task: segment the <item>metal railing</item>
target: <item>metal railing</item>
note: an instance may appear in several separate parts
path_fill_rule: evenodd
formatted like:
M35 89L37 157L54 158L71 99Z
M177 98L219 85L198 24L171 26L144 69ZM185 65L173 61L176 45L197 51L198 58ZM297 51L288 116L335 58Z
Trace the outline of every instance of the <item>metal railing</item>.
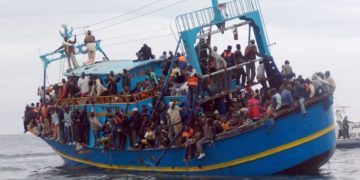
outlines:
M201 28L213 25L212 22L214 19L214 12L212 7L203 9L182 15L176 16L176 25L179 33L180 32L196 28ZM219 9L225 21L231 20L239 17L247 13L248 13L260 10L257 0L235 0L225 3L219 4Z

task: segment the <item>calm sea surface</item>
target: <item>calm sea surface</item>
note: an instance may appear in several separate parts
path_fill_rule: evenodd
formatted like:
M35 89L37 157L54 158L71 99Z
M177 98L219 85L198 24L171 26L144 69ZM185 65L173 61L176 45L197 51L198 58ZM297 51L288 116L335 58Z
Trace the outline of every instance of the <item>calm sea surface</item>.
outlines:
M31 135L4 135L0 137L0 179L171 179L186 179L190 177L161 176L149 174L140 175L129 174L124 172L114 171L110 171L93 168L72 169L63 166L62 159L58 156L43 142L39 139ZM236 179L316 179L360 179L360 148L356 149L341 150L337 149L332 159L320 169L319 173L313 174L308 174L300 176L278 176L242 178L233 178ZM204 178L205 179L216 179L210 177Z

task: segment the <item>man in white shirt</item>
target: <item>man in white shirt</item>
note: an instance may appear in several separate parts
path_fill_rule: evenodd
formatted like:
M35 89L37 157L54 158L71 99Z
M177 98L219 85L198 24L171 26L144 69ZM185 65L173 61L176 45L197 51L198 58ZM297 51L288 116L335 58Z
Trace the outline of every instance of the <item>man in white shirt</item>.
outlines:
M78 81L78 86L80 89L81 97L85 97L88 96L89 90L89 81L90 81L89 77L85 76L85 74L86 73L82 72L81 76Z
M336 88L336 85L334 79L331 77L330 72L331 71L326 71L325 74L325 80L329 85L330 86L329 90L330 92L328 93L333 94Z

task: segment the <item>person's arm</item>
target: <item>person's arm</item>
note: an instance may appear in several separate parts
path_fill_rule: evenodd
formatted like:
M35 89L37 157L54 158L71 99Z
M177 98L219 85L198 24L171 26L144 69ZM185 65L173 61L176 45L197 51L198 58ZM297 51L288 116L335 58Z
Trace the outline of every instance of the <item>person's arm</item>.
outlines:
M58 51L59 51L59 50L64 48L64 45L61 45L59 48L54 51L54 53Z

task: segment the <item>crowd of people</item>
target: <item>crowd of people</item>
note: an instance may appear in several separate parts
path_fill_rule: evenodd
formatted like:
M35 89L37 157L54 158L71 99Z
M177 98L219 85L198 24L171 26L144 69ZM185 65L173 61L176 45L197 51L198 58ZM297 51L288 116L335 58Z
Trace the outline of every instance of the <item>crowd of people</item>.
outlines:
M120 76L111 71L103 82L98 76L82 73L80 77L70 77L67 81L63 79L61 85L55 85L49 90L45 88L39 88L39 95L46 94L45 100L41 99L42 104L38 103L26 106L24 121L25 133L30 126L39 136L51 138L62 143L84 147L89 146L89 135L93 135L94 147L101 147L105 150L110 149L124 150L128 148L134 150L139 150L149 148L165 148L171 145L175 147L185 146L186 153L183 160L189 160L195 157L202 158L206 155L203 148L203 143L217 140L215 135L257 122L263 119L271 118L274 113L283 109L299 106L304 117L307 115L305 104L306 100L325 93L333 94L336 88L335 82L328 71L324 73L316 73L309 79L305 79L300 75L296 78L289 61L282 66L283 84L277 88L268 88L263 60L261 60L256 69L255 62L256 55L262 57L257 51L254 40L246 49L243 57L240 45L236 45L236 51L233 53L230 45L220 56L217 52L217 47L211 48L201 42L196 46L203 74L210 74L207 78L202 78L193 67L188 65L185 54L176 54L177 61L170 70L170 63L174 56L172 52L164 52L160 58L164 60L162 70L164 76L171 76L167 87L162 94L169 96L178 96L187 95L188 101L184 103L172 101L168 104L161 102L159 106L155 106L155 101L152 107L157 109L150 109L146 106L131 109L107 108L105 122L99 121L98 115L94 110L94 101L87 101L82 108L67 105L59 106L54 103L54 99L111 95L128 94L162 86L165 80L150 70L146 70L146 81L138 83L135 89L131 90L132 75L126 70ZM198 101L201 97L214 95L215 94L223 94L219 97L224 102L227 112L221 112L217 109L215 99L203 104ZM238 85L245 88L228 94L229 82L236 79ZM259 89L252 89L256 79L263 86ZM212 76L211 73L225 69L224 74ZM232 71L226 71L226 69L233 66L239 66ZM245 71L239 64L247 62ZM121 81L123 89L119 90L117 84ZM144 58L145 50L138 55ZM89 113L86 107L91 107Z

